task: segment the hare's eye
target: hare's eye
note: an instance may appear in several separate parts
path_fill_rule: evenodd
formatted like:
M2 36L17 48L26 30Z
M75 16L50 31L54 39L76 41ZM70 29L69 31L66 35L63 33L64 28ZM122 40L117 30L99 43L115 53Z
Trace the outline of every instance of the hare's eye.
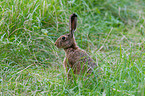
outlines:
M62 37L62 40L65 40L65 37Z

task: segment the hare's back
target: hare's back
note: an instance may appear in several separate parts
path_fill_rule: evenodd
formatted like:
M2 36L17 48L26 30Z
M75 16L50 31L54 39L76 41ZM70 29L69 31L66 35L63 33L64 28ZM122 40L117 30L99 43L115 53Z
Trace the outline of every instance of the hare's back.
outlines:
M74 64L79 63L86 64L91 67L93 67L97 66L93 59L91 58L90 57L84 50L78 49L73 51L69 54L68 59L70 62L70 63Z

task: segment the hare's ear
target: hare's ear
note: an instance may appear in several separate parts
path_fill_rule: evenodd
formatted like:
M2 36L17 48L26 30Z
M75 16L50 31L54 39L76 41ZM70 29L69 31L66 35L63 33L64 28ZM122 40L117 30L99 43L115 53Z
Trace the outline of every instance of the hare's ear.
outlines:
M75 32L77 25L77 16L74 12L73 14L71 14L69 22L70 32L70 34L73 38L73 33Z

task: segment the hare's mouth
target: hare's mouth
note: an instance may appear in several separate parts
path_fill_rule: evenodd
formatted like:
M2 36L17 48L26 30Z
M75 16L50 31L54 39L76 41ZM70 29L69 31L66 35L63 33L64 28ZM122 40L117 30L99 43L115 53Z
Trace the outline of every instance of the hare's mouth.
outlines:
M56 45L57 48L61 48L61 47Z
M58 49L60 47L55 43L55 45Z
M59 47L56 41L54 44L57 48Z
M54 43L57 48L61 48L61 45L56 42Z

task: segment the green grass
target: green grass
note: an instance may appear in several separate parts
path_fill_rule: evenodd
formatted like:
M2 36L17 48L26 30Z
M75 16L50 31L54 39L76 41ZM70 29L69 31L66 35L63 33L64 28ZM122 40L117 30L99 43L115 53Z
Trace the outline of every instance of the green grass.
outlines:
M103 95L110 96L126 96L130 95L137 96L144 96L145 94L145 23L145 5L144 0L96 0L73 0L71 1L63 0L2 0L0 2L0 93L2 96L13 95L35 95L39 96L43 95L48 96L52 95L53 96L57 95L61 96L65 95L72 96L82 96L80 95L89 96ZM54 45L55 40L61 35L68 33L68 28L69 16L74 12L78 15L78 26L77 30L75 34L76 41L79 47L85 50L99 65L104 71L103 75L104 77L99 79L95 78L95 79L90 78L90 81L83 81L83 79L79 77L74 83L67 82L67 76L63 67L63 59L66 55L62 49L57 49ZM104 89L102 93L102 88Z

